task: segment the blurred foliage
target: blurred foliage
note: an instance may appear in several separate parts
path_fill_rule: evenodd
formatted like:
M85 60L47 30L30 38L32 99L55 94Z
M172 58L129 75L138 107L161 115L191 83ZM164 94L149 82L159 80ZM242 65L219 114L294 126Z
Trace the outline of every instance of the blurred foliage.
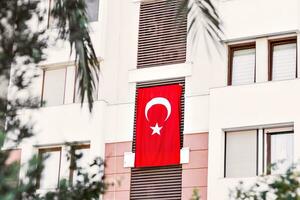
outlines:
M289 168L285 173L281 174L269 175L260 177L256 182L250 185L242 182L239 182L235 189L231 190L230 195L230 199L239 200L300 200L300 173L295 164Z
M215 5L212 0L183 0L179 12L184 12L188 14L189 18L188 33L192 33L191 34L194 41L199 35L201 29L205 38L206 45L209 39L212 43L213 42L219 51L220 44L222 44L222 38L224 34L223 29L222 22L217 9ZM177 1L175 0L168 0L171 1Z
M56 200L90 200L99 199L100 194L104 194L105 191L108 185L104 183L103 176L104 163L100 158L96 158L89 166L88 169L83 169L77 166L73 163L72 169L76 169L77 177L81 178L74 183L70 184L69 180L65 179L60 180L59 187L55 190L47 191L44 193L37 192L38 188L37 182L40 178L44 168L43 164L46 158L35 156L31 159L27 165L27 169L25 177L16 184L16 177L19 173L20 164L16 162L7 165L6 161L9 155L9 151L0 151L0 200ZM0 143L3 143L4 138L4 134L0 132ZM69 156L74 156L80 160L81 155L71 155Z

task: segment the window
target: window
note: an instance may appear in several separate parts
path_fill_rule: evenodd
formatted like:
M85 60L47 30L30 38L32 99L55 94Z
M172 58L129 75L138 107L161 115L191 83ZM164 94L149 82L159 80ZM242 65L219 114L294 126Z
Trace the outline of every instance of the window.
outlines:
M226 136L225 142L226 148L225 173L225 177L249 177L257 175L257 161L256 163L257 157L257 130L251 130L249 131L226 132Z
M267 165L269 166L276 163L276 166L268 171L268 173L275 174L280 174L285 172L293 163L293 150L294 146L293 141L293 130L289 127L290 128L273 129L269 129L265 130L266 135L267 139Z
M88 20L89 22L93 22L98 21L99 7L99 0L85 0L86 2L86 9ZM55 4L55 0L47 0L49 1L48 4L49 7L48 12L48 27L55 27L56 22L55 21L51 15L51 10L54 8Z
M90 161L89 159L90 145L79 145L73 147L73 152L71 159L72 159L71 162L75 162L76 160L76 167L79 168L86 169L89 167ZM73 184L77 182L75 181L82 181L83 179L78 174L78 172L75 168L74 170L70 170L70 182L74 183ZM81 158L80 159L76 159L77 156Z
M98 17L99 5L99 0L86 0L87 9L87 13L89 21L89 22L93 22L98 21Z
M49 148L41 149L39 150L39 154L40 158L44 159L46 158L45 162L44 163L44 169L39 180L38 181L38 187L41 189L56 189L58 186L60 174L61 154L61 147L56 147L58 148Z
M293 126L287 126L285 127L257 129L253 130L233 131L225 132L225 155L224 162L225 160L224 176L229 178L240 177L249 177L264 174L283 174L294 162ZM276 167L271 168L271 164Z
M82 168L85 172L90 163L89 160L89 156L90 144L77 144L75 145L67 146L61 145L63 146L43 148L39 149L39 158L47 158L44 162L44 169L41 175L37 181L38 188L43 190L56 189L58 186L61 177L67 177L63 174L67 173L69 176L69 181L74 184L78 180L82 180L82 177L78 176L76 169L70 170L72 162L76 162L78 168ZM72 152L70 160L67 156L70 148L74 151L74 155Z
M64 66L59 68L48 68L44 70L43 84L42 89L42 105L49 106L56 106L64 104L75 103L80 103L80 96L78 92L78 86L77 81L75 81L76 72L76 68L73 66ZM94 100L97 100L99 83L98 79L94 75L95 85L95 89L93 94ZM85 102L87 102L87 96L85 96Z
M44 73L43 87L42 96L42 102L47 106L49 106L60 105L64 103L65 83L66 79L66 68L62 68L58 69L45 70Z
M270 41L269 44L269 80L284 80L293 79L297 77L297 42L296 38L287 38L289 39L285 39Z
M229 46L229 62L228 67L229 65L228 76L228 85L235 85L250 84L255 82L255 56L256 52L255 47L255 43L249 43L245 44L241 44L232 46Z
M78 89L79 85L79 84L78 80L75 80L75 84L74 93L73 102L76 103L80 103L81 101L81 97ZM93 99L96 100L98 99L98 95L99 81L99 77L96 76L94 72L93 75L95 86L93 94ZM85 95L84 102L88 102L87 94L85 92ZM78 70L76 69L75 69L76 71Z
M186 48L187 26L187 17L185 13L178 14L178 10L182 4L182 0L169 1L167 0L161 0L159 1L142 1L140 8L138 52L138 56L137 67L139 68L156 66L169 64L184 63L186 60Z

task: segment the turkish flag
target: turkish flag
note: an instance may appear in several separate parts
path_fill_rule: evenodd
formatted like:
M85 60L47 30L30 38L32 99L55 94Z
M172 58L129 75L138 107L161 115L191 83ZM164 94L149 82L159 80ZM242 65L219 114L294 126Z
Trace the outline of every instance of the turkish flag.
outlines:
M135 163L135 167L139 167L162 166L180 164L180 127L181 105L180 101L182 90L182 86L178 84L173 85L159 86L138 89L136 122L136 142Z

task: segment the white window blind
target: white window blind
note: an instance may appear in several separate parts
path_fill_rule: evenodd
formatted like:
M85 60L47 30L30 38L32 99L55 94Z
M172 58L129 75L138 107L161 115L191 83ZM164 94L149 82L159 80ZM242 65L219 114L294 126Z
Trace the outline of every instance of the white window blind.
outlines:
M227 132L226 135L226 166L225 177L247 177L256 176L257 172L257 130L253 130L249 131Z
M65 76L66 70L67 69L63 68L62 69L48 70L45 71L43 94L43 101L45 101L46 106L50 106L59 105L63 104L64 99L65 81Z
M276 45L273 47L272 70L272 80L283 80L292 79L296 78L296 43L292 43L290 44Z
M289 133L291 134L272 134L271 137L271 163L276 165L277 166L273 169L271 171L272 174L282 174L292 165L293 161L293 150L294 146L293 139L293 133Z
M250 48L252 49L235 50L233 53L232 64L232 85L238 85L254 83L255 79L255 48Z
M61 156L61 152L60 150L57 150L53 151L45 152L41 153L41 157L50 156L45 160L44 165L45 167L41 175L41 178L39 183L40 189L55 189L58 187L59 177L60 162Z

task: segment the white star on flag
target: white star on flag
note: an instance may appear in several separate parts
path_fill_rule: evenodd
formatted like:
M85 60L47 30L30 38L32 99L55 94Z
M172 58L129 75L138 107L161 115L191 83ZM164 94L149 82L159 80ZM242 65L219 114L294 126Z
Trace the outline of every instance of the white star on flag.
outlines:
M156 134L160 135L160 131L162 128L163 127L159 127L157 122L155 125L156 126L151 127L149 127L153 130L152 135Z

